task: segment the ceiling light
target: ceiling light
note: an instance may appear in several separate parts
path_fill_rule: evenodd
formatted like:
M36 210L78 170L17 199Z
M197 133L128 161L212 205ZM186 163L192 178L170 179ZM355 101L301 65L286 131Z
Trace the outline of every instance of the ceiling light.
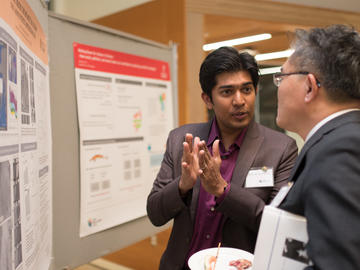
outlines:
M203 45L203 50L206 51L214 50L220 47L225 46L233 46L248 43L269 39L273 36L272 35L268 33L264 33L264 34L255 35L246 37L229 40L219 42L211 43Z
M280 72L281 70L281 66L276 66L278 67L263 68L259 70L260 72L261 77L262 75L273 74L277 72Z
M255 58L258 61L263 61L272 59L285 58L289 57L294 51L293 49L289 49L289 50L280 51L276 52L260 54L256 55Z

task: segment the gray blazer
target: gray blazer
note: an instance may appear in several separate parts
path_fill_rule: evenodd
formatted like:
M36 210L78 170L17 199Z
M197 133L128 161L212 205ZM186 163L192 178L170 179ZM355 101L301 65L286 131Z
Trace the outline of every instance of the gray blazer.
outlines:
M360 111L355 111L344 114L330 121L320 128L305 144L296 162L290 180L295 183L280 206L283 209L306 217L309 240L307 247L308 254L315 266L305 269L336 270L342 269L351 270L360 270L360 235L359 231L360 223Z
M294 140L283 134L267 128L252 121L249 126L239 152L232 178L229 192L221 204L217 206L216 211L223 213L225 220L222 233L222 246L237 248L253 252L262 213L264 206L270 202L282 185L286 184L297 155L297 148ZM156 226L161 226L173 219L174 223L168 244L160 263L160 270L171 270L182 269L186 264L185 259L191 242L196 212L200 183L199 179L193 189L184 200L180 196L178 189L179 180L181 175L181 161L185 134L190 133L207 141L211 126L211 122L185 125L171 131L167 141L166 152L164 156L160 170L155 180L147 201L147 213L152 223ZM258 188L244 188L245 180L250 167L274 167L274 187Z

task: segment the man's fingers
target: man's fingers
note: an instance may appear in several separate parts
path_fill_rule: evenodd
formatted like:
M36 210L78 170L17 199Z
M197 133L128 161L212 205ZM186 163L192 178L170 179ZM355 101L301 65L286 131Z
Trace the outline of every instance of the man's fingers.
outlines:
M188 143L189 147L189 151L192 152L193 148L193 135L189 133L186 133L185 137L185 141Z
M195 137L194 142L193 151L196 155L198 153L199 149L199 145L200 139L199 137Z
M190 153L189 144L187 142L183 142L183 156L186 155Z
M190 177L191 173L190 169L190 165L186 162L183 162L181 163L182 167L182 171L183 169L182 174L186 177Z
M218 139L216 140L215 141L213 145L213 157L219 159L217 158L221 159L220 155L219 146L219 141Z
M187 170L188 166L187 162L182 162L182 166L185 170L186 168Z
M209 162L211 157L209 157L206 151L207 149L207 147L204 141L200 141L198 145L199 145L199 166L202 171L203 174L205 170L208 165Z
M204 170L205 165L206 167L205 156L205 152L204 150L200 150L199 153L199 165L200 169Z
M201 141L201 147L200 149L204 151L204 161L205 163L209 163L210 162L212 157L210 152L209 151L205 142L206 141Z
M189 144L187 142L183 142L183 153L182 160L188 163L192 162L191 161L191 155L189 147Z

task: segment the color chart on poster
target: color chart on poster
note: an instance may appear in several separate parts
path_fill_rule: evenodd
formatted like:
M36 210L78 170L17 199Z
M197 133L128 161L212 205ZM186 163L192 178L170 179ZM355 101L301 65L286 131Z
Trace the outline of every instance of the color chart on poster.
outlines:
M78 113L80 133L81 200L80 233L81 237L121 224L146 215L146 199L160 166L165 148L166 139L169 131L174 127L171 83L169 63L163 61L82 44L74 43L74 56Z

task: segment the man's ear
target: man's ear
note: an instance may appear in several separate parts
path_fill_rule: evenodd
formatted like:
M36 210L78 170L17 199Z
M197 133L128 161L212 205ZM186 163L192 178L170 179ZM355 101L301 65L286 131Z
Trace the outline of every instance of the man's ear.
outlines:
M306 84L306 88L305 102L310 102L316 98L319 94L319 90L320 86L316 79L316 77L312 74L311 73L307 75Z
M210 97L206 94L207 93L202 92L201 97L207 107L207 109L212 110L213 108L213 104Z

